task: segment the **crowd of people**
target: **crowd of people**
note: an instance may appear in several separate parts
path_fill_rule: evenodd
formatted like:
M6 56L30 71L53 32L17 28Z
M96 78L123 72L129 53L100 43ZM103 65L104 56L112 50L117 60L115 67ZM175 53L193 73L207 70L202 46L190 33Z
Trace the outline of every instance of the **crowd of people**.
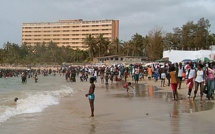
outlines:
M12 77L19 77L21 78L21 82L24 84L28 83L27 82L27 79L30 78L34 78L35 82L38 82L38 75L42 75L45 76L52 75L50 74L56 75L56 73L60 73L56 71L58 70L46 69L42 69L44 70L38 69L0 69L0 78L7 78L5 79Z
M129 76L136 85L140 81L144 81L144 78L150 81L156 82L160 81L160 86L162 87L166 86L170 86L172 90L173 96L173 101L178 101L178 92L182 87L182 81L187 85L187 96L189 99L193 95L192 99L195 100L195 99L199 90L200 95L200 99L203 100L203 96L205 93L208 100L214 99L213 95L215 88L215 62L210 63L192 62L188 62L184 64L180 63L167 63L163 64L157 63L145 66L141 64L137 64L125 65L120 64L108 66L96 66L92 65L86 66L63 66L59 69L55 70L49 69L39 70L41 69L35 70L14 70L6 69L0 70L0 78L17 77L21 76L22 83L26 83L28 78L34 77L36 83L38 80L37 76L41 74L45 76L51 75L56 76L56 74L64 76L67 82L77 82L76 78L80 78L80 82L88 82L88 76L90 76L90 82L91 84L89 88L89 92L84 96L88 97L91 109L91 117L95 116L94 115L94 105L95 93L94 95L95 87L94 82L98 82L100 78L101 84L109 85L109 80L111 85L115 82L118 83L119 81L123 81L123 88L125 88L128 93L130 87L133 88L132 83L126 80Z
M157 83L160 79L161 87L167 86L171 86L173 94L173 99L177 101L178 99L178 92L181 88L182 82L184 81L188 88L187 93L187 97L195 99L199 90L200 92L200 97L202 101L204 92L208 100L215 98L213 96L215 88L215 62L210 63L192 62L188 62L186 63L173 63L175 64L169 63L162 64L157 63L146 66L140 64L128 65L124 65L118 64L120 65L102 66L92 66L74 67L71 69L69 74L76 72L72 74L80 75L80 81L87 81L89 74L95 78L95 82L97 82L99 77L101 79L101 83L109 84L109 79L112 85L114 81L117 82L122 81L126 82L129 75L135 83L137 83L141 80L144 80L145 77L149 80L153 80ZM193 98L192 95L192 90L193 91Z
M15 77L21 76L23 81L21 82L25 83L27 79L25 78L35 77L35 82L39 81L37 76L41 74L45 76L52 74L54 75L59 74L65 76L66 81L73 82L77 82L76 78L80 78L80 82L88 81L88 77L89 75L94 77L96 83L100 78L100 81L106 85L111 84L115 81L116 82L122 81L126 82L129 75L135 83L137 83L145 78L149 80L153 80L156 82L160 81L161 87L167 86L171 86L173 92L174 100L178 100L178 96L177 91L181 89L181 84L184 80L188 87L187 97L190 98L193 90L193 99L195 99L197 94L198 90L200 91L201 101L203 98L203 94L206 94L207 99L214 99L213 95L215 88L215 63L188 62L184 64L180 63L166 63L164 64L156 63L146 66L139 64L135 64L125 65L119 64L107 66L96 66L92 65L86 66L63 66L57 70L46 69L42 70L38 69L39 70L10 70L6 69L0 70L0 78Z
M176 63L172 64L172 63L165 64L161 67L159 64L151 66L148 66L147 73L148 79L151 79L153 76L155 83L159 78L161 82L161 87L162 87L166 86L164 85L171 86L173 93L174 100L178 101L178 94L177 90L180 90L182 81L186 81L185 82L188 87L188 90L187 97L191 99L192 91L194 90L193 96L192 98L195 99L199 89L200 91L200 96L201 100L203 99L203 95L205 92L207 100L214 99L213 94L214 94L215 86L215 64L214 62L210 63L194 62L188 62L184 64L180 63ZM167 84L165 84L165 79L167 80Z

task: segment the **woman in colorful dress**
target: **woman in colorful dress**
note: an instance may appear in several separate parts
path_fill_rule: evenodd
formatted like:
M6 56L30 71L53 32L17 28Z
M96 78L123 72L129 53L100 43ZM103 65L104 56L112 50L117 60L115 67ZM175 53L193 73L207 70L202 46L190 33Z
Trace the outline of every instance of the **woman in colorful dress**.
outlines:
M191 93L194 85L194 80L196 76L196 71L193 67L193 65L194 64L190 63L190 67L187 71L187 79L186 84L190 85L188 87L188 96L186 97L190 98L191 97Z
M206 71L207 81L206 79L207 83L206 81L207 87L207 96L205 96L209 99L207 100L214 99L213 95L214 85L214 80L215 76L214 78L215 72L213 69L213 65L211 64L210 63L207 69L206 67Z

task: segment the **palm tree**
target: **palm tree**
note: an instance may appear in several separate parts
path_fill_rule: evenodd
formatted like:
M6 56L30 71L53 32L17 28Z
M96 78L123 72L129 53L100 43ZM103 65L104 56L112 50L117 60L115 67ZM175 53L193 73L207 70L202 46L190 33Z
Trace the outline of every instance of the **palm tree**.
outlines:
M131 42L133 47L132 52L132 56L142 56L143 54L144 45L144 41L142 35L141 35L137 33L136 34L132 36L132 41Z
M119 45L120 43L119 38L115 38L117 39L114 39L113 44L114 42L115 50L115 54L118 55L119 55L119 51L120 47Z
M104 46L105 38L104 39L103 34L99 34L97 38L98 48L99 48L99 52L98 56L100 57L102 52L103 44Z
M123 42L122 45L122 54L123 54L127 56L131 55L132 48L132 44L131 41L125 41L127 42Z
M88 35L87 36L84 41L87 46L89 54L90 60L91 62L93 60L94 56L94 51L96 47L96 42L94 37L90 34Z

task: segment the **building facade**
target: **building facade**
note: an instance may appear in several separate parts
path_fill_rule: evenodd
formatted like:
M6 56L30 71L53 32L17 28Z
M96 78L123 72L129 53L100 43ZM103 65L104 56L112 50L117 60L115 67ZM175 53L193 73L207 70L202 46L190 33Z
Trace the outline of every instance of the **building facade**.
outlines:
M133 56L117 55L110 55L112 56L99 57L95 57L93 60L93 62L98 64L100 64L98 63L107 65L118 64L132 64L141 63L141 64L148 60L148 58L147 57L137 56Z
M114 41L113 40L119 37L119 21L117 20L105 20L85 21L81 19L77 20L61 20L58 22L53 22L31 23L23 23L22 30L22 43L26 43L28 45L33 45L40 44L44 42L47 43L51 41L57 43L58 46L70 46L74 48L86 49L86 45L84 42L85 38L90 34L95 37L99 35L99 34L103 34L103 37L108 39L112 42Z

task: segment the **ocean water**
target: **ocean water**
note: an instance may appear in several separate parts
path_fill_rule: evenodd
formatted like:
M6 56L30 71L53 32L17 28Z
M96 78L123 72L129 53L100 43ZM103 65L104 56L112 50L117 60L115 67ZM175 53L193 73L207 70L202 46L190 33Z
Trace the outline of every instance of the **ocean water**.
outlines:
M32 114L42 112L44 111L44 109L50 106L59 104L61 98L63 97L72 96L75 92L76 91L72 88L72 84L68 82L66 82L64 76L45 76L39 75L38 78L39 79L37 83L36 84L33 78L28 78L26 84L22 84L21 79L20 77L16 77L2 78L0 80L0 124L1 124L17 116L24 114ZM14 101L15 98L19 98L17 102Z

